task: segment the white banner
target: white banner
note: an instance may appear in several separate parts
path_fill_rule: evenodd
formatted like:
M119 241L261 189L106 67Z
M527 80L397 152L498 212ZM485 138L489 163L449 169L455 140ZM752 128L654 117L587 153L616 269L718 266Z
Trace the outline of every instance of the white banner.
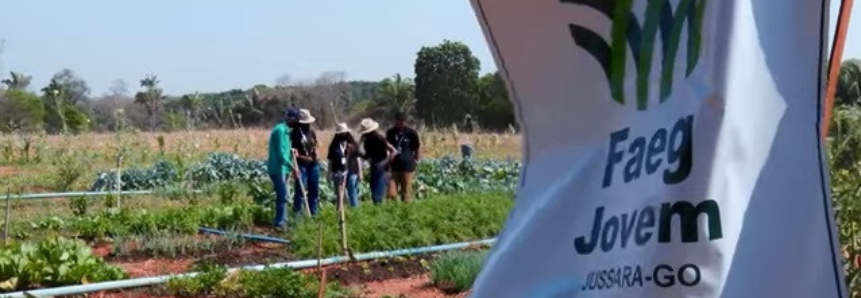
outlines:
M608 297L668 297L799 298L846 297L823 150L819 137L828 1L801 0L471 0L517 109L524 133L524 166L516 206L474 287L473 298Z

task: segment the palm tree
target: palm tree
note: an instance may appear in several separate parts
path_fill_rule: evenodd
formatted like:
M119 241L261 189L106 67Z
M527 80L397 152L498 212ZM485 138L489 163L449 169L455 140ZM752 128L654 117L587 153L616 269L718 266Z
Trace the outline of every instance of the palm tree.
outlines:
M194 128L194 123L197 117L198 111L203 99L203 98L198 92L194 92L196 93L183 95L181 101L183 108L185 109L191 123L191 127Z
M415 88L412 80L407 78L402 78L400 74L396 74L391 78L387 78L381 81L378 93L375 99L375 108L382 111L393 114L397 112L402 112L409 115L414 111L416 101L414 96Z
M165 98L162 89L158 87L159 81L156 75L148 75L140 81L140 85L145 91L138 92L135 96L135 103L143 105L145 107L150 118L150 127L151 131L154 131L156 127L156 117L162 102Z
M841 105L861 105L861 60L857 59L851 59L841 63L836 93L837 103Z
M48 83L50 84L41 90L45 95L46 105L51 107L54 111L56 117L55 119L61 121L58 125L52 120L46 121L51 126L55 127L59 126L61 132L66 133L68 128L65 117L65 111L64 106L66 105L65 101L66 89L57 79L53 79Z
M10 78L2 80L2 84L6 85L8 89L13 90L24 90L28 88L32 80L32 76L28 76L21 73L16 72L12 71L14 72L10 72Z

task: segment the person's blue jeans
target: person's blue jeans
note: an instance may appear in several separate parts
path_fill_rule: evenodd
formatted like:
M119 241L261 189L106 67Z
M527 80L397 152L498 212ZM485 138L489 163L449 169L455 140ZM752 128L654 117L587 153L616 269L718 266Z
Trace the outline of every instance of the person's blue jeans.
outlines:
M358 207L359 203L358 192L358 174L354 173L350 173L347 177L346 186L347 197L351 207Z
M335 191L336 199L341 196L341 184L344 183L345 189L346 194L345 194L347 202L352 209L358 206L358 175L354 173L347 174L343 172L333 175L332 180L333 184L333 188Z
M286 177L285 175L277 174L276 175L270 174L270 179L272 180L274 189L276 194L275 201L275 216L273 224L277 227L281 227L286 226L287 222L287 216L286 212L287 204L287 188Z
M315 163L310 164L299 164L298 167L300 172L301 180L304 184L304 189L307 193L308 197L308 204L312 215L316 215L318 210L319 186L319 164ZM299 213L303 212L304 205L303 200L305 199L299 185L300 181L296 181L294 196L294 204L293 208L294 212Z
M372 166L370 170L370 174L369 185L371 189L371 196L374 204L382 204L386 191L388 185L387 172L384 168L380 167Z

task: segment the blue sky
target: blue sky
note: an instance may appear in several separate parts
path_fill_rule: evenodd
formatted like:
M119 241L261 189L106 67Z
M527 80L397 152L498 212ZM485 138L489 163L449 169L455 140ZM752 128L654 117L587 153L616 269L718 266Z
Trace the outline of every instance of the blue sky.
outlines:
M34 76L33 90L44 86L52 74L63 68L71 68L87 80L96 96L106 93L112 81L122 79L129 83L132 92L136 90L139 79L149 73L158 74L167 93L177 94L199 91L219 91L232 88L246 88L259 83L273 84L276 78L285 73L297 80L311 79L324 71L345 71L349 79L378 80L396 73L412 76L415 54L423 46L434 45L447 38L468 44L481 61L484 72L495 70L493 60L468 0L379 0L367 1L345 0L314 1L310 0L259 0L241 1L215 0L27 0L7 3L0 12L0 39L6 39L2 71L15 70ZM847 46L846 57L861 57L861 4L855 6L855 16ZM831 12L836 20L836 4Z

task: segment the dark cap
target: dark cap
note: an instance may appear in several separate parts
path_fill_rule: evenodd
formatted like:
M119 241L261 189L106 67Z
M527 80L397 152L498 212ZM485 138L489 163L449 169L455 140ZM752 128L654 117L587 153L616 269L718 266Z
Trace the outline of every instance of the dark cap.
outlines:
M406 113L399 111L395 113L394 118L397 121L406 121L407 119Z
M299 110L295 108L289 108L285 110L284 113L285 118L292 119L290 118L296 119L294 118L299 118L300 114Z

